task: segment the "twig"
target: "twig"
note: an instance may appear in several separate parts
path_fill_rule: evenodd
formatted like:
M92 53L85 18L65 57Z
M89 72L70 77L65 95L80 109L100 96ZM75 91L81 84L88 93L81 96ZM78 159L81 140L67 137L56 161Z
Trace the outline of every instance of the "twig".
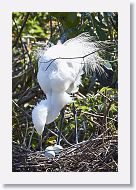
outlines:
M19 39L23 30L25 26L30 13L27 13L23 21L22 26L19 33L18 34L17 38L16 39L15 43L14 43L12 48L14 48L18 42Z
M60 126L59 133L57 141L57 145L60 145L61 135L64 122L64 119L65 107L61 110L61 115Z
M31 146L31 143L34 132L34 125L32 131L29 141L28 147L28 151L29 150Z
M65 59L83 59L84 60L84 58L86 58L88 56L97 52L99 52L99 51L104 51L104 49L106 50L107 49L110 47L107 48L105 47L105 48L100 48L90 53L83 56L78 56L78 57L70 57L68 58L68 57L66 57L64 58L64 57L58 57L58 58L50 59L49 61L43 62L42 61L40 63L49 63L49 65L46 67L45 71L47 71L47 69L49 68L52 63L55 61L59 59L62 59L62 60L64 59L65 60ZM85 64L84 62L83 64ZM50 62L50 63L49 63Z
M17 107L24 113L28 116L29 119L31 119L31 116L26 112L13 100L12 101L16 106Z
M107 108L104 114L103 121L102 119L102 124L104 127L104 123L107 123L106 120L108 113L112 103L112 101L108 103L110 104L107 105Z
M113 101L111 99L99 91L98 94L102 95L102 96L108 100L109 102Z
M70 143L61 132L61 135L63 139L68 145L72 146L73 144ZM58 132L59 130L55 122L54 121L55 125L55 128L57 128ZM56 136L58 137L57 133Z
M18 38L20 38L23 52L23 58L25 64L25 54L23 46L23 42L22 41L21 36ZM13 19L15 18L12 18L16 28L17 32L17 36L19 36L19 31L15 20Z
M87 115L84 115L88 120L95 124L99 127L102 127L100 124L95 121L94 121L86 116Z
M24 139L23 141L23 145L26 146L26 140L28 128L29 125L28 124L27 116L26 118L26 129Z
M82 111L81 110L81 115L84 115L85 114L93 116L97 118L103 118L105 116L101 115L95 114L85 111L86 112ZM106 118L115 122L116 122L118 121L114 118L115 119L108 117Z
M53 34L52 23L52 16L50 16L50 37L51 39Z

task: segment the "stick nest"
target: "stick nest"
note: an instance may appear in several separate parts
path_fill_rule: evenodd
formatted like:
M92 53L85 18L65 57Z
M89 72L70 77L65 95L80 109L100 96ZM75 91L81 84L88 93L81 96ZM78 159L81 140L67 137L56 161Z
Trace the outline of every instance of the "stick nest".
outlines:
M54 157L56 158L46 158L44 155L44 151L32 151L28 150L22 146L15 143L13 143L13 161L12 159L13 165L12 163L13 169L12 167L13 172L117 172L118 170L118 144L117 135L109 135L104 132L103 133L95 138L92 138L86 141L82 142L77 145L74 145L63 149L59 156Z

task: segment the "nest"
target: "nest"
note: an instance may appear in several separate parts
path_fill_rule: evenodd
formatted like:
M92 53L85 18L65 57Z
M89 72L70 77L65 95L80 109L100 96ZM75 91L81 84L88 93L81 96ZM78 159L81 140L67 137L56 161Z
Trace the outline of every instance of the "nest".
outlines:
M102 133L102 134L96 137L80 143L63 149L63 150L60 154L60 155L53 158L46 158L43 151L32 151L28 150L20 145L13 143L13 157L12 168L13 172L117 172L118 170L118 142L117 135L108 135L104 133Z

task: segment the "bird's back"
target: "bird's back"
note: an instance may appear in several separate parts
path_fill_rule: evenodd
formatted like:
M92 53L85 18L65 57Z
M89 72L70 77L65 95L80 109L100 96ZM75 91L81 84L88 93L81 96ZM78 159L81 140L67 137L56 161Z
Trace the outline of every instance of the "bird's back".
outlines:
M62 58L66 58L66 55L70 53L67 52L67 48L64 47L66 46L60 45L54 45L53 47L49 48L42 57L43 58L39 60L39 65L38 76L37 74L38 81L44 93L48 93L50 91L61 92L65 92L67 91L71 93L70 90L72 91L74 87L75 89L78 88L73 85L73 88L70 86L72 86L72 82L73 83L78 80L79 81L75 84L79 85L81 82L80 77L78 77L82 75L81 69L82 70L81 66L75 58L75 60L61 59Z

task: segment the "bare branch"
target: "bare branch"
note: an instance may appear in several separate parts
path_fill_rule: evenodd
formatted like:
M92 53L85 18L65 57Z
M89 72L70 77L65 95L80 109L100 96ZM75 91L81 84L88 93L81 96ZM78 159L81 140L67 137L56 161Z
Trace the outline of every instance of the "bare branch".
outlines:
M15 43L14 43L12 48L14 48L18 42L19 39L26 24L28 18L30 14L31 13L27 13L23 21L22 26L19 33L18 34L17 38L16 39Z

